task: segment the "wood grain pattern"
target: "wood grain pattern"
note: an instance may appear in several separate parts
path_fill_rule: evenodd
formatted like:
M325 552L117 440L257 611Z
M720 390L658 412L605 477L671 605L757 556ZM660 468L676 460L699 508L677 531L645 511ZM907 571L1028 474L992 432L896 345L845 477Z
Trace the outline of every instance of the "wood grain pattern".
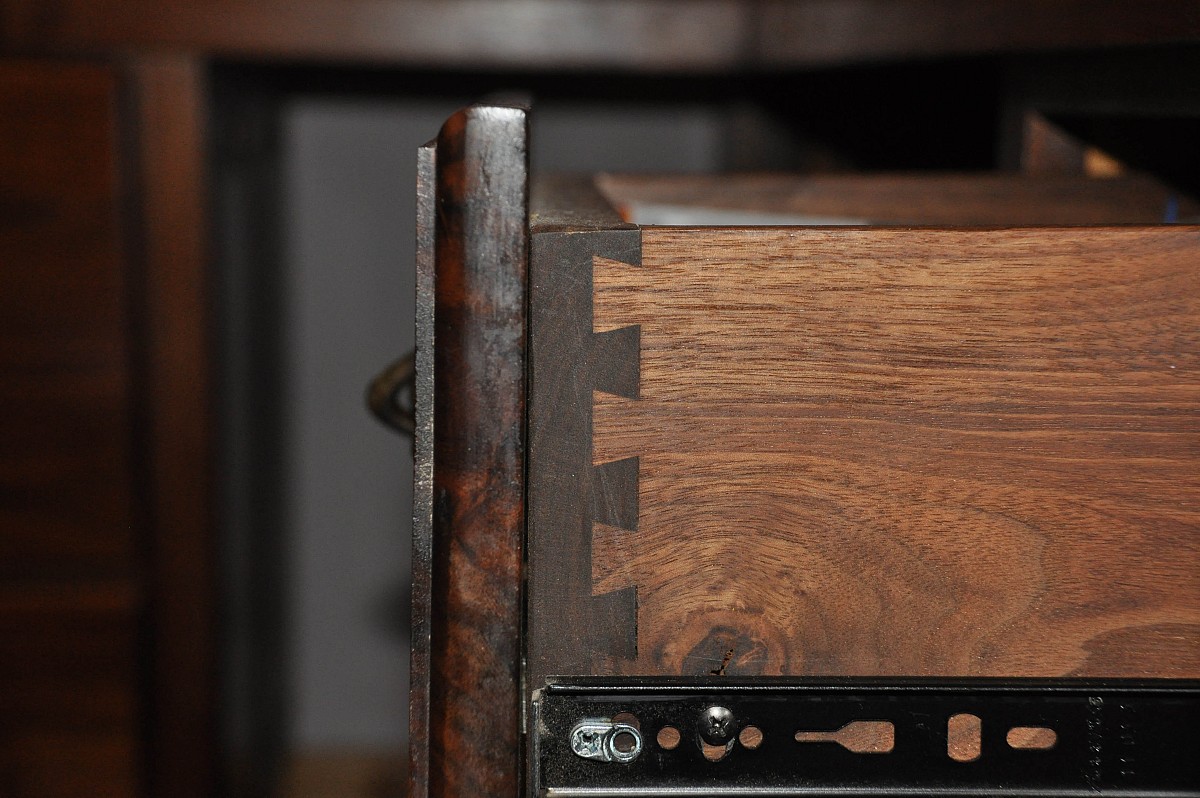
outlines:
M537 690L554 674L605 672L636 655L636 589L631 586L609 592L593 590L592 531L594 522L616 525L631 535L637 529L637 457L592 468L592 392L603 391L629 398L637 398L639 341L636 328L624 328L598 335L592 331L592 262L597 256L616 259L633 269L640 260L640 230L622 221L589 180L558 179L536 182L531 217L528 507L527 568L526 690Z
M518 795L520 761L520 680L525 480L525 368L528 183L527 117L524 108L474 105L449 118L438 136L434 295L433 493L428 790L434 798Z
M82 573L126 574L137 545L131 529L133 498L129 471L131 459L131 371L127 349L128 285L117 205L120 188L117 165L116 79L111 70L75 65L6 64L0 71L0 277L0 405L0 575L27 578Z
M13 798L90 795L131 796L140 792L145 751L139 726L138 618L143 604L137 578L138 503L133 475L133 370L128 350L130 279L119 211L122 186L118 167L117 74L100 65L8 61L0 65L0 412L0 795Z
M708 674L732 649L727 674L787 674L1197 677L1200 673L1200 343L1200 229L1182 227L949 231L846 229L645 229L642 267L595 261L595 330L640 325L642 375L638 400L595 393L594 463L641 459L638 533L600 526L593 531L595 593L636 585L639 593L637 674Z
M636 589L630 584L611 592L593 588L592 532L594 523L614 524L629 534L637 534L637 456L593 468L590 447L592 432L591 398L595 390L632 398L637 396L637 336L620 329L610 336L592 334L590 264L599 254L619 259L630 269L639 261L639 230L616 221L617 228L554 233L535 230L532 241L531 292L530 435L528 568L527 683L530 690L541 688L549 675L604 672L636 656Z
M780 174L723 175L602 175L597 178L598 186L627 217L638 204L650 204L849 218L861 223L948 226L1155 224L1164 221L1170 202L1178 202L1180 216L1200 213L1200 205L1146 176L1134 176L1101 180L1077 176L1045 175L1035 176L995 173L934 175L916 174L804 176Z
M0 586L0 738L0 794L9 798L51 798L83 795L132 796L143 794L141 774L145 753L138 729L142 706L137 689L138 613L142 596L125 580L98 580Z

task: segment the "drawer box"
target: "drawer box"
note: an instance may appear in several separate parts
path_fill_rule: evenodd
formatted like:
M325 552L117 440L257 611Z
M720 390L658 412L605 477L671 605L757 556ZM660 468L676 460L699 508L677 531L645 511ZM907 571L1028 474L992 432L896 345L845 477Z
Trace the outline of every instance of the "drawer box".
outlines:
M422 156L419 286L414 736L416 785L428 777L423 762L461 761L438 772L454 793L511 791L524 708L539 687L557 677L1007 677L1200 678L1200 227L1161 221L1197 215L1197 207L1148 179L1031 178L1018 176L610 177L527 181L523 111L486 106L455 116ZM472 732L482 716L499 732L483 745Z
M554 205L588 188L548 189L533 214L530 266L528 659L531 686L563 674L909 676L1200 676L1200 406L1200 232L1193 226L1152 224L1172 202L1161 188L1143 179L1102 181L985 175L947 178L599 178L590 226L558 224ZM769 210L770 226L686 226L689 209L710 220ZM675 218L674 226L629 226L610 206ZM789 214L823 221L819 226L777 226Z

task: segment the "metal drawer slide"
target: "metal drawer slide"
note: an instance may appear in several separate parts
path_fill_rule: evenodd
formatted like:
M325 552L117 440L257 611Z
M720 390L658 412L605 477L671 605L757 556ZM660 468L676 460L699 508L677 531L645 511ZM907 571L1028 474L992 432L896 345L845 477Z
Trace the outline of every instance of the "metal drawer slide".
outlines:
M533 795L561 798L613 796L906 796L935 793L940 796L1093 796L1200 796L1200 683L1174 680L1140 681L1017 680L901 681L846 680L615 678L552 683L535 693L531 747Z

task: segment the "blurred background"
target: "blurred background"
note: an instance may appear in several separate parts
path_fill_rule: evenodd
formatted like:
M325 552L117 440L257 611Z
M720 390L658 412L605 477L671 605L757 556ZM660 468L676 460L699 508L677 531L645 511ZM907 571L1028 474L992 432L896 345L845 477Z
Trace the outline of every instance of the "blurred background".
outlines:
M422 0L3 1L0 24L0 796L340 796L404 794L412 444L372 420L362 398L371 375L412 347L415 151L457 107L500 89L534 97L533 171L1015 171L1104 175L1143 170L1189 194L1200 189L1200 10L1195 2L891 0Z

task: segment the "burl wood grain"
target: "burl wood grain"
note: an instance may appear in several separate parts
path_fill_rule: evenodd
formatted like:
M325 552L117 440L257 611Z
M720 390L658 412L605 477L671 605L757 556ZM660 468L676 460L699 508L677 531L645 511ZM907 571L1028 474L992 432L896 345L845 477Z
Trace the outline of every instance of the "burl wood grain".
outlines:
M520 751L520 659L522 548L524 529L525 329L528 196L526 110L499 106L473 106L448 119L437 140L434 308L433 312L432 525L429 568L429 762L421 764L430 797L515 796L518 791ZM422 596L413 605L424 608Z
M596 259L594 281L595 330L641 325L640 398L594 394L594 463L640 457L638 533L596 526L592 572L596 594L636 584L639 602L637 659L629 672L652 674L733 674L1200 676L1200 229L1191 227L948 231L845 229L645 229L640 268Z

